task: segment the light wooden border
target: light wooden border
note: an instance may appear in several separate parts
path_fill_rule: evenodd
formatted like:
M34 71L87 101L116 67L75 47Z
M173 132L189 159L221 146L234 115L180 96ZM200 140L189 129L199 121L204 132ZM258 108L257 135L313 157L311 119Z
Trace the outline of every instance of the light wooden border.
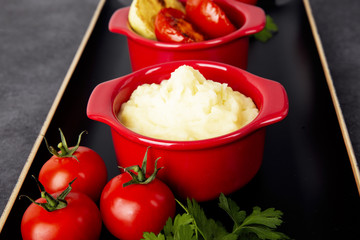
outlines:
M339 123L343 137L347 151L352 169L355 179L359 194L360 194L360 176L359 167L356 159L351 141L344 118L339 102L334 85L325 54L321 40L312 11L311 6L309 0L303 0L305 8L310 24L314 38L319 54L321 62L329 89Z
M64 79L49 111L30 153L20 175L16 184L1 216L0 221L0 233L3 228L20 190L22 186L26 176L33 162L35 156L39 148L53 117L63 95L68 84L83 53L87 43L92 33L96 23L102 10L106 0L100 0L90 22L76 53Z

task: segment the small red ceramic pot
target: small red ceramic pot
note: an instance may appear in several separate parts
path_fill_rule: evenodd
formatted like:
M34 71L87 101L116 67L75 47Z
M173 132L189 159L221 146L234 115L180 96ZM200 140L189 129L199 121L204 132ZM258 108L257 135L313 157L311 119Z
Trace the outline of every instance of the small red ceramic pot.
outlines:
M132 30L128 22L128 17L129 7L122 8L113 13L109 23L109 30L112 32L122 34L127 37L130 59L133 71L140 69L144 67L165 62L180 60L189 60L194 59L207 60L221 62L233 65L243 69L247 69L248 58L249 36L260 31L264 28L266 20L265 13L261 8L234 0L214 0L225 12L231 20L238 28L235 32L222 37L200 42L192 43L166 43L147 39L139 35Z
M238 1L249 4L256 5L257 4L257 0L236 0Z
M282 86L277 82L262 78L230 65L206 61L193 61L179 61L148 67L119 78L99 84L94 90L89 99L87 110L88 118L110 125L111 129L118 165L124 167L136 165L141 165L146 149L150 146L148 154L148 172L152 172L154 168L154 162L159 156L158 167L164 167L158 173L158 177L166 183L177 196L184 198L193 198L200 202L218 197L220 193L228 194L241 188L255 176L262 163L265 133L265 127L284 119L288 112L288 101L286 92ZM124 126L117 118L121 105L128 100L133 91L140 85L147 83L159 83L163 80L170 78L170 73L183 64L191 66L201 72L205 78L222 83L226 83L235 90L251 97L259 110L258 116L250 123L237 131L221 136L209 139L190 141L170 141L155 139L135 133Z

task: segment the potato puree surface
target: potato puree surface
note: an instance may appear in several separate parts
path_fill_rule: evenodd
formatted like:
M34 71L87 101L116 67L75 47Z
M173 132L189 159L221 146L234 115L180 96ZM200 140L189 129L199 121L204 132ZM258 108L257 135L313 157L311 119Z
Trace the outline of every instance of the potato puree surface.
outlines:
M258 115L258 110L252 100L252 99L234 90L226 84L222 84L211 80L206 80L200 72L189 66L183 65L171 73L170 79L164 80L159 84L145 84L138 87L132 94L128 102L122 105L118 116L120 121L127 127L137 133L150 137L166 140L197 140L210 138L226 134L239 129L254 119Z

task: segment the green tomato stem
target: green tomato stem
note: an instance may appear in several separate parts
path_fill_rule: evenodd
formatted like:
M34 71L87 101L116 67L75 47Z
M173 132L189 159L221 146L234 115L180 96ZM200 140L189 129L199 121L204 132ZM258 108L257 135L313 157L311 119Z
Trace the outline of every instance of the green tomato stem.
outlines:
M156 177L157 173L161 168L157 168L157 163L160 158L155 159L154 171L147 179L146 175L147 155L149 147L148 147L145 154L141 168L139 165L137 165L124 168L120 166L119 167L132 176L132 179L128 182L124 183L123 186L124 187L134 184L147 184L153 181Z
M78 161L77 157L74 155L75 151L79 148L82 134L87 133L86 131L81 132L79 136L78 135L78 140L77 144L70 149L69 149L64 135L61 129L59 128L60 133L61 141L57 146L59 149L59 151L56 151L51 145L50 147L45 137L44 138L46 145L50 153L55 156L64 158L67 157L73 157Z
M64 149L66 148L64 147L62 142L61 141L58 145L58 147L60 150L61 151L60 156L64 156L68 154L68 149Z
M46 211L50 212L58 210L66 207L67 206L67 202L64 198L69 194L72 189L71 185L75 180L75 179L69 183L68 187L56 198L54 198L51 194L47 193L44 187L38 179L37 179L33 176L32 176L35 181L36 181L40 191L41 191L41 197L45 199L47 201L44 203L40 203L25 195L21 195L20 198L25 197L31 201L33 203L39 206L44 208Z
M145 178L146 180L145 174L141 168L137 165L138 166L135 166L133 170L134 170L135 173L137 173L137 177L139 182L141 182L145 181Z

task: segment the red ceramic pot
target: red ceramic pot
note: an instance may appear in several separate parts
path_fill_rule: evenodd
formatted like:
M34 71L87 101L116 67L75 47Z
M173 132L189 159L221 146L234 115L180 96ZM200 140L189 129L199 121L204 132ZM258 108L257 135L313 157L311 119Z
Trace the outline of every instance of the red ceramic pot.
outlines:
M248 57L249 36L260 31L264 28L266 20L265 13L261 8L234 0L214 0L225 12L230 19L239 28L234 32L222 37L205 41L193 43L166 43L147 39L139 35L132 30L128 22L128 17L129 7L122 8L116 11L112 16L109 23L109 28L111 32L122 34L127 37L130 59L132 67L134 71L144 67L160 63L179 60L187 60L194 59L207 60L221 62L233 65L243 69L247 69Z
M287 95L282 85L277 82L262 78L230 65L206 61L177 61L149 67L101 84L96 87L90 97L87 109L88 118L110 125L111 129L118 165L124 167L141 164L143 157L148 146L150 146L148 158L148 171L153 172L155 158L161 157L158 163L158 167L165 167L158 172L158 177L168 185L177 196L184 198L188 197L201 201L209 200L218 197L220 193L228 194L241 188L255 176L262 162L265 133L265 126L275 123L285 118L288 112L288 102ZM230 87L252 98L259 110L258 116L250 123L237 131L215 138L193 141L171 141L155 139L135 133L119 122L117 116L121 105L128 100L132 92L140 85L147 83L158 83L170 77L170 73L180 66L185 64L191 66L200 71L206 78L222 83L227 83Z
M257 4L257 0L236 0L238 1L249 4L256 5Z

